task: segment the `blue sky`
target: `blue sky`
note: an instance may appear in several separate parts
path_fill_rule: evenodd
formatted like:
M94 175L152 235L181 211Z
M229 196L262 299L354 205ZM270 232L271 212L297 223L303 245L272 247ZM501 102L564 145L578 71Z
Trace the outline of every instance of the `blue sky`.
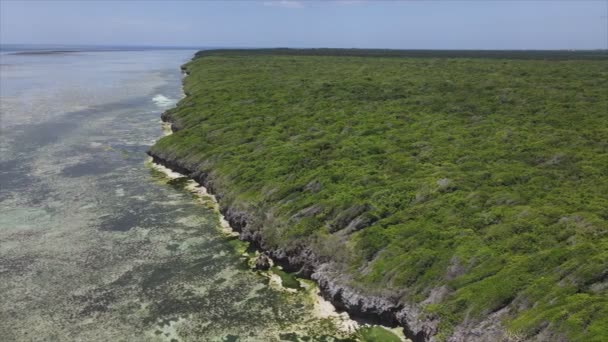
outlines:
M166 1L31 1L0 0L0 43L139 45L254 47L333 47L431 49L589 49L608 48L608 0L583 1L523 1L318 1Z

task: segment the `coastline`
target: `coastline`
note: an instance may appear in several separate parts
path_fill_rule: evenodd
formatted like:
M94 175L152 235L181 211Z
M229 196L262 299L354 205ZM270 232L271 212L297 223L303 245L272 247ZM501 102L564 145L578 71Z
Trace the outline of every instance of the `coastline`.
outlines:
M298 279L302 289L304 289L312 299L314 304L314 314L320 318L333 318L336 325L341 333L350 334L356 333L358 329L366 328L379 327L392 333L404 342L408 342L412 341L407 336L405 330L400 329L398 325L388 326L376 318L372 320L373 324L350 317L350 310L341 311L344 305L335 301L328 291L324 291L320 284L321 279L315 279L311 277ZM197 194L203 203L208 204L210 208L217 212L221 230L226 236L241 237L240 233L236 231L226 219L219 205L216 196L209 192L207 188L192 177L186 176L182 173L160 163L152 156L148 162L152 168L164 174L171 179L187 177L194 183L186 185L185 189ZM280 276L272 271L263 271L263 276L268 277L270 285L280 290L293 293L298 291L284 286ZM256 246L256 252L267 255L268 252ZM250 258L250 264L253 264L255 258ZM277 259L271 257L272 261L277 263ZM243 241L251 243L248 239Z
M347 313L338 311L334 305L321 296L317 283L311 280L297 279L301 287L312 299L314 304L314 314L320 318L334 318L339 322L335 322L339 328L340 332L350 334L354 333L363 326L358 322L350 318ZM205 187L199 184L194 180L190 178L190 182L183 188L197 195L201 201L202 204L206 205L217 213L219 220L219 226L223 234L229 237L239 237L238 233L234 231L228 222L220 211L219 205L215 196L209 193ZM270 269L261 271L263 276L269 279L269 286L281 291L295 293L299 290L284 285L281 277ZM146 163L156 170L162 173L171 180L187 177L182 174L160 164L155 163L151 157ZM253 269L256 257L261 251L257 249L255 257L247 253L243 255L248 257L248 262ZM382 326L386 329L394 332L394 329ZM403 341L406 342L403 334L400 334Z
M207 174L202 173L191 170L182 162L178 160L172 160L148 151L153 163L157 164L191 179L206 189L207 193L217 198L221 215L228 223L230 228L239 235L239 239L249 242L253 248L270 257L274 263L280 265L286 272L295 272L298 277L314 281L319 288L321 296L333 305L336 309L345 311L354 318L369 321L390 328L401 327L406 338L414 342L434 341L433 335L437 332L438 320L419 320L422 312L414 306L406 306L386 298L375 296L366 296L347 286L336 281L334 277L339 276L332 268L331 264L318 259L310 249L302 249L297 253L289 254L280 249L273 249L266 246L259 233L248 230L251 224L252 216L245 212L221 204L221 190L216 188L213 182Z
M256 251L269 257L274 265L278 265L284 270L291 273L295 273L306 290L311 292L315 304L315 314L322 318L333 317L340 320L340 331L353 333L364 326L379 326L393 333L404 342L415 342L432 341L419 333L415 334L399 321L397 306L379 297L368 298L356 293L348 287L336 285L330 278L331 268L326 264L317 264L317 259L308 249L297 255L289 255L283 251L266 248L260 235L246 229L253 217L244 212L238 211L228 206L221 206L221 193L206 174L194 171L183 163L176 159L165 158L148 150L151 166L171 178L187 177L197 185L187 187L189 191L196 192L201 198L208 197L214 210L218 213L221 230L228 236L236 236L241 240L249 243ZM163 136L171 135L179 129L171 120L167 110L161 114ZM184 89L183 82L190 74L182 65L182 95L180 101L190 95ZM269 282L278 281L277 286L282 287L279 277L268 271ZM401 313L401 319L405 319L408 313ZM178 101L172 108L180 106ZM314 284L304 284L309 281ZM311 286L317 287L311 291Z

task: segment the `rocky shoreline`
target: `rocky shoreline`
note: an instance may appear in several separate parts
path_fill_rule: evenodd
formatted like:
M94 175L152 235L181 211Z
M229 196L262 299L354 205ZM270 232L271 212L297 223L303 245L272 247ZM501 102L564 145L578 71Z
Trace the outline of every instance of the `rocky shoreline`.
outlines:
M433 337L437 330L438 320L427 317L417 307L405 305L394 300L377 296L366 296L336 280L340 276L330 261L317 258L311 249L305 248L287 252L282 249L269 248L264 242L260 233L250 229L255 218L247 213L222 204L222 191L216 187L208 174L193 170L183 162L150 152L147 153L152 157L153 162L185 175L203 186L218 199L220 210L234 231L238 232L241 240L250 242L253 246L272 258L274 262L280 265L288 272L294 272L300 277L313 280L318 284L322 296L333 304L336 308L347 312L354 317L392 327L399 326L403 327L405 336L415 342L435 341ZM163 114L163 120L168 120L167 116Z

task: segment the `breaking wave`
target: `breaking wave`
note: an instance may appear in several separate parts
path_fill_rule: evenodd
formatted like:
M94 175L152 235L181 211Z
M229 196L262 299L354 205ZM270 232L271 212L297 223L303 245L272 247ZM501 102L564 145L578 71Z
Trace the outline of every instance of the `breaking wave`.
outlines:
M172 99L160 94L158 94L152 98L152 101L159 107L165 109L171 107L175 105L177 101L174 99Z

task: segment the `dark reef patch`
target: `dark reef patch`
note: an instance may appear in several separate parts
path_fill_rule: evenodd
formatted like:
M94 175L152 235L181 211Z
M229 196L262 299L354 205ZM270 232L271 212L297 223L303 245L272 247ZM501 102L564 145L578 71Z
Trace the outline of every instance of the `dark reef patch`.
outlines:
M120 231L124 232L136 227L141 220L141 217L134 212L126 212L118 216L112 216L104 220L100 225L100 230L111 231Z
M70 166L64 168L61 173L63 176L70 177L74 177L91 176L103 174L111 172L115 170L115 166L111 163L106 160L102 159L95 159L83 162Z

